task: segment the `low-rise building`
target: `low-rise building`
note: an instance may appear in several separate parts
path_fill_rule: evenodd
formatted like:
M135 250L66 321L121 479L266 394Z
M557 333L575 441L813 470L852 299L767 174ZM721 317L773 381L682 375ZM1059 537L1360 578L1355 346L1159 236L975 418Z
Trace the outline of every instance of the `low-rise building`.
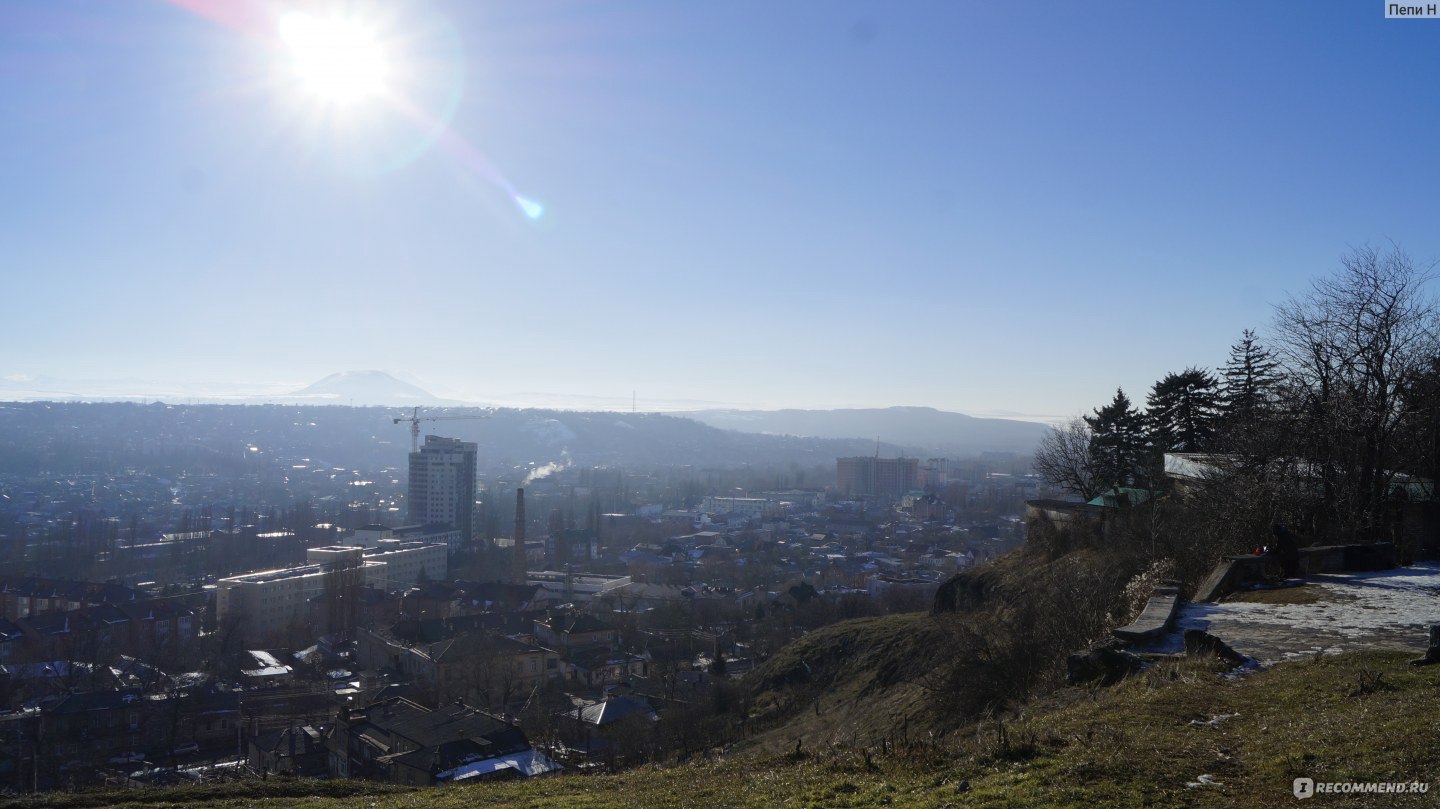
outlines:
M564 611L534 621L534 631L536 638L543 642L568 650L614 645L618 639L618 634L615 628L593 616L583 613Z
M588 603L602 594L631 583L630 576L596 573L557 571L529 571L526 575L526 584L538 586L564 600L579 603Z
M432 640L417 641L397 636L393 631L361 630L357 635L357 660L368 669L393 671L398 678L413 681L420 701L442 705L459 699L494 707L502 707L511 699L528 692L546 681L562 677L560 654L552 650L520 639L487 631L463 632Z
M328 752L325 742L323 728L307 725L299 727L289 727L250 738L248 745L247 764L256 771L265 774L285 774L303 777L322 778L328 775Z
M522 730L500 718L459 703L432 710L404 698L393 698L342 713L328 742L331 776L346 778L365 778L415 786L475 781L493 778L531 777L557 771L560 767L532 747Z
M85 606L104 604L118 604L137 600L143 596L133 589L117 584L54 579L29 576L0 576L0 617L11 620L48 613L75 610Z
M763 516L778 516L783 514L783 509L778 503L773 506L769 500L762 498L707 496L702 499L700 507L702 511L712 514L739 514L749 518L759 518Z

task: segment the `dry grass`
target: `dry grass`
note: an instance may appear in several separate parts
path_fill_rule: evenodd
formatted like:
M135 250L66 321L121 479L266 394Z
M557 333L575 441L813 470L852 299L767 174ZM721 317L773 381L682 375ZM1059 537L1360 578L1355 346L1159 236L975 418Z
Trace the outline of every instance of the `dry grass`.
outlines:
M834 743L810 746L802 757L753 752L671 768L649 767L609 776L570 775L542 780L391 793L376 785L316 783L313 798L289 788L284 796L240 785L230 794L197 795L175 790L135 791L94 797L81 805L65 797L0 804L20 809L115 805L143 807L212 806L228 809L276 807L461 809L469 806L632 809L640 807L937 807L944 806L1021 807L1178 806L1230 808L1290 805L1292 778L1305 775L1319 781L1426 781L1440 771L1440 667L1410 667L1407 653L1364 653L1286 663L1239 679L1224 679L1210 665L1187 660L1165 661L1113 688L1066 688L1014 715L991 717L960 732L883 749ZM1306 805L1431 806L1436 795L1317 798ZM1201 774L1210 774L1217 785L1186 787ZM1231 718L1199 726L1220 714Z

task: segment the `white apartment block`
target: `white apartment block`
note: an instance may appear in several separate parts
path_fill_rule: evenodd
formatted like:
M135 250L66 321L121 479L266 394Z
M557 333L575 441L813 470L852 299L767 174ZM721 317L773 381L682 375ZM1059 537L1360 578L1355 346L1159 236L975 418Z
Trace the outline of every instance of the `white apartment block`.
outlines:
M379 541L375 547L364 552L363 561L379 563L383 566L381 570L367 578L367 582L373 582L371 586L386 590L410 586L423 579L434 581L445 580L448 576L448 550L445 544L388 539Z
M309 601L324 594L329 572L329 565L311 564L301 566L249 573L218 580L216 596L216 615L222 626L233 623L246 638L251 640L281 632L308 617ZM380 563L362 563L362 576L369 576L371 567L380 568Z
M423 577L442 581L448 574L446 545L381 539L372 550L356 546L326 546L307 549L307 565L244 574L217 581L216 613L220 623L236 622L248 639L278 633L297 623L308 620L310 602L323 594L337 563L358 564L361 581L368 587L389 590L410 586Z

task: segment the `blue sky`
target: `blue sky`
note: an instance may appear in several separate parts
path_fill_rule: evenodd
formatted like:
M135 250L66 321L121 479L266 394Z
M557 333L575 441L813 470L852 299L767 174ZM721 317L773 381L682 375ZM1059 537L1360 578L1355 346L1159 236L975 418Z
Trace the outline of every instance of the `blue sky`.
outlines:
M476 400L564 394L663 404L686 401L765 407L925 405L978 414L1069 415L1103 403L1120 384L1137 400L1166 371L1219 364L1244 327L1265 327L1273 304L1332 270L1350 245L1398 243L1423 265L1440 258L1435 132L1440 131L1440 21L1384 20L1381 2L1325 3L470 3L346 3L346 13L371 20L406 76L405 101L441 133L382 103L337 114L288 80L276 20L304 3L203 0L13 0L0 7L0 273L8 305L0 324L0 375L298 387L338 370L378 368L408 374L440 392ZM517 194L544 206L537 220L524 215Z

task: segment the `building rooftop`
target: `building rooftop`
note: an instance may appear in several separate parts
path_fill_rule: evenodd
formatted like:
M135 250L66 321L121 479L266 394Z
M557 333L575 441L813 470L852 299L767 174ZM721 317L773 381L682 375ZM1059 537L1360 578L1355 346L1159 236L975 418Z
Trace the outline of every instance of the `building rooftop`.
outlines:
M309 564L300 566L248 573L220 579L218 583L265 583L309 576L321 575L326 572L326 566L321 564ZM384 563L367 561L362 563L360 567L379 567Z
M442 543L432 543L415 541L387 543L383 542L374 548L364 550L364 556L367 560L384 556L385 554L414 551L425 548L436 548L447 549L446 545Z

